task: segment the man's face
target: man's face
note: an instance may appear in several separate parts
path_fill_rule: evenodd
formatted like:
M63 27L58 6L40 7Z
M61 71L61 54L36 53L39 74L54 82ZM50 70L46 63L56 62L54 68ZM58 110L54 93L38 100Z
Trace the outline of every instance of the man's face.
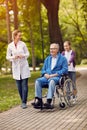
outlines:
M51 44L50 47L50 52L51 56L55 57L57 54L59 50L58 46L55 44Z

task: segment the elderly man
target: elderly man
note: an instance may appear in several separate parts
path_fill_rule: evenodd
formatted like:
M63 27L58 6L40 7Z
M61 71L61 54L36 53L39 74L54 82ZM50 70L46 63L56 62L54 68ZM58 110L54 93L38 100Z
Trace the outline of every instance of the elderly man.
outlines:
M42 88L46 85L48 85L47 102L44 105L46 109L52 108L51 101L52 103L52 98L54 94L55 89L55 85L58 84L59 79L60 79L62 74L66 74L68 71L68 66L66 58L60 54L59 49L59 44L53 43L50 46L50 55L46 58L41 72L42 76L43 77L41 77L37 79L36 78L35 87L35 97L37 100L37 102L33 104L34 108L41 108L39 107L43 106L42 97Z

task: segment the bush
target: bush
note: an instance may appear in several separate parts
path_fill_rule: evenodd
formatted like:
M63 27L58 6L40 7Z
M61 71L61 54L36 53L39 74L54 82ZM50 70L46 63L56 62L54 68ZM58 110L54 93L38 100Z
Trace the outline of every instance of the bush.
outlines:
M87 59L83 59L81 62L81 65L86 65L87 63Z
M40 63L39 68L40 66L40 71L42 69L43 65L43 63Z

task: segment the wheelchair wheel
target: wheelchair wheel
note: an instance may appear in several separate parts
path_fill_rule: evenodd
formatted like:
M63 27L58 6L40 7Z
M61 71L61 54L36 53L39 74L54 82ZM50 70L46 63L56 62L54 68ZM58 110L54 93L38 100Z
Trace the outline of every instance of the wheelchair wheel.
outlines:
M74 91L73 93L74 84L70 78L69 78L65 80L63 88L63 93L65 101L67 104L67 105L71 106L75 105L73 103Z
M59 107L62 109L66 108L66 104L63 102L61 103L59 103Z

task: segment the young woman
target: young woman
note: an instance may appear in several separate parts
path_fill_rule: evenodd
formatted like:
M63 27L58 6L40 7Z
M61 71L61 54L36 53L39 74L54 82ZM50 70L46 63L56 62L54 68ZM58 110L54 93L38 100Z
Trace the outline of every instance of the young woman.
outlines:
M73 82L74 84L73 88L74 90L74 95L78 94L77 93L76 84L76 77L75 64L75 53L71 48L71 43L69 41L65 41L64 44L64 51L61 53L66 57L68 64L68 72L69 76ZM74 96L74 98L75 98L75 97Z
M27 108L27 107L26 103L27 105L28 89L28 77L30 77L30 72L28 63L27 59L29 55L28 49L27 48L24 42L21 41L21 32L19 30L15 30L12 34L13 41L8 45L6 59L12 62L12 69L13 77L16 81L17 86L18 90L21 100L22 104L21 106L23 109Z

